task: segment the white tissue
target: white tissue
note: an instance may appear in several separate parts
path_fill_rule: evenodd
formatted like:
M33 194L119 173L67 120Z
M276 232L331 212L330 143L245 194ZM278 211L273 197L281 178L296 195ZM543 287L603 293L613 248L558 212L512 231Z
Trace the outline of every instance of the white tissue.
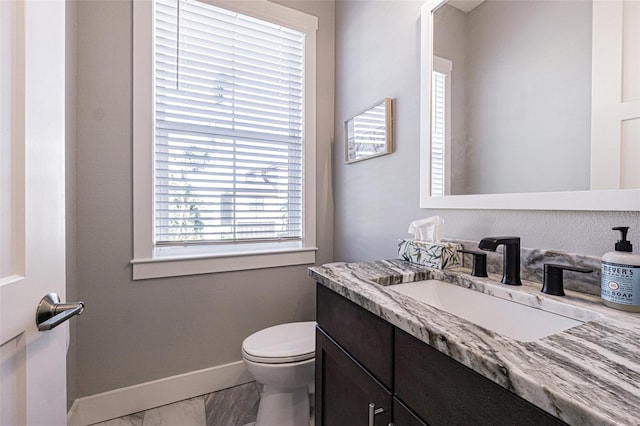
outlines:
M432 216L430 217L414 221L409 225L408 233L413 234L416 241L421 241L439 243L443 237L444 233L444 219L439 216Z

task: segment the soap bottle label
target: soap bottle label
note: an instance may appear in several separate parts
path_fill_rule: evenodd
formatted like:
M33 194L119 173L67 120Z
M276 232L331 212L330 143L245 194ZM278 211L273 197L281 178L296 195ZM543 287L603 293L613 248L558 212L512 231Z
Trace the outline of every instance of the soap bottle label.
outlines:
M601 287L601 295L602 299L615 303L626 305L640 306L640 266L628 265L606 262L602 262Z

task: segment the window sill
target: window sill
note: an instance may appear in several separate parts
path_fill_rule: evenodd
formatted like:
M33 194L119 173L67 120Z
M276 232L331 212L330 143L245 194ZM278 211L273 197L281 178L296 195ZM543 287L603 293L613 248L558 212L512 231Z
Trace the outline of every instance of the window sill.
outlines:
M288 250L259 253L247 253L194 257L169 257L138 259L131 260L133 267L133 280L138 280L192 275L221 272L239 271L266 268L298 265L315 263L315 253L318 248L299 248Z

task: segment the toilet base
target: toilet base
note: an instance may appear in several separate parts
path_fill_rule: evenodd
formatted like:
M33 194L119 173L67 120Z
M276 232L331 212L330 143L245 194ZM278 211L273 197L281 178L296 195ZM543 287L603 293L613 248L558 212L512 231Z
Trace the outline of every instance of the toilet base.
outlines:
M262 392L255 426L305 426L309 425L310 419L310 412L308 386L292 389L279 389L275 387L265 385Z

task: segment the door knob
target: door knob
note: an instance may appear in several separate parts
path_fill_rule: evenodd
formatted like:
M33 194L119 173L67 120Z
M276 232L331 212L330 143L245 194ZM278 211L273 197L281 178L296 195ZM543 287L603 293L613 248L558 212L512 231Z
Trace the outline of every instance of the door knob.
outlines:
M49 293L42 298L37 308L36 315L36 322L39 331L49 330L55 327L74 316L82 313L84 309L84 305L83 301L71 303L60 303L60 297L55 293Z

